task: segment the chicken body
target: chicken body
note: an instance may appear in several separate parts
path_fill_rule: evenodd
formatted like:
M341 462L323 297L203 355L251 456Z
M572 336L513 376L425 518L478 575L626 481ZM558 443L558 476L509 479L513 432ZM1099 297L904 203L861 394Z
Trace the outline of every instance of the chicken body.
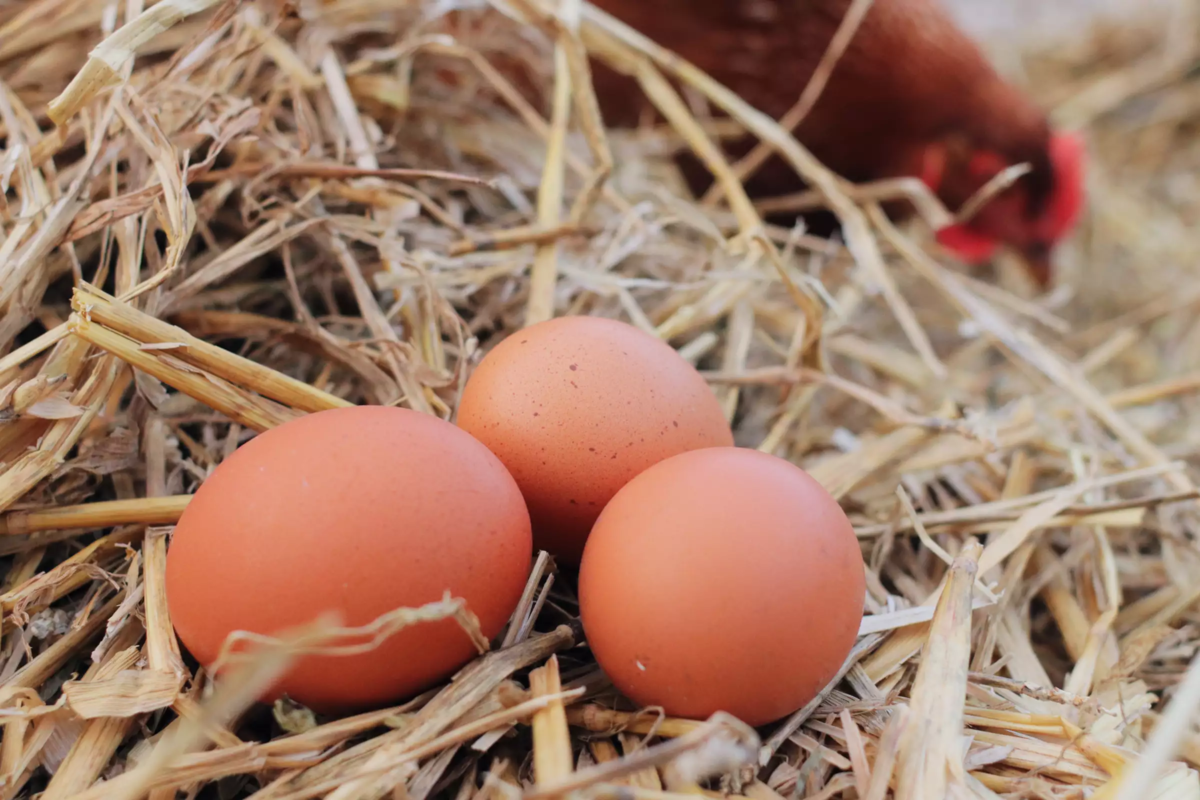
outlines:
M961 32L936 0L875 0L833 71L822 94L795 131L798 139L824 164L849 181L864 182L897 176L925 176L932 156L940 166L934 188L952 211L961 206L999 170L1011 164L1030 163L1032 171L989 205L971 222L971 234L1014 246L1026 256L1036 276L1044 282L1048 250L1074 219L1070 198L1058 198L1054 221L1046 218L1047 208L1061 193L1075 194L1075 187L1061 187L1062 180L1079 181L1076 169L1067 177L1052 156L1052 133L1043 112L997 74L974 42ZM763 112L779 120L794 105L811 78L847 12L852 0L592 0L593 4L692 63ZM629 78L597 65L594 77L598 98L607 125L636 125L648 102ZM778 159L771 160L746 185L752 196L778 196L803 188L798 177ZM695 190L709 178L695 162L683 166ZM726 149L736 158L754 145L748 139Z

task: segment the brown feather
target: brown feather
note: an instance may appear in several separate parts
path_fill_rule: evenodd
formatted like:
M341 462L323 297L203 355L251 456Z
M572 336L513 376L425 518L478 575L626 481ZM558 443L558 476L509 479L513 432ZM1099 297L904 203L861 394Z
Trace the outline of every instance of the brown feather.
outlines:
M959 138L971 149L992 150L1010 163L1031 162L1035 171L1024 182L1035 199L1030 209L1034 213L1053 185L1047 153L1049 130L1042 112L998 76L978 48L953 22L936 0L875 0L821 95L796 132L800 141L831 169L855 183L910 173L922 149L933 142ZM593 0L594 4L688 60L760 110L778 119L794 104L812 76L850 4L850 0ZM622 127L636 124L646 102L629 79L597 65L595 79L605 122ZM798 178L777 159L766 164L746 186L754 196L774 196L801 189ZM979 186L953 168L940 194L951 208L963 203ZM694 159L684 166L693 188L699 189L710 180ZM727 148L734 157L745 153L753 143L746 141Z

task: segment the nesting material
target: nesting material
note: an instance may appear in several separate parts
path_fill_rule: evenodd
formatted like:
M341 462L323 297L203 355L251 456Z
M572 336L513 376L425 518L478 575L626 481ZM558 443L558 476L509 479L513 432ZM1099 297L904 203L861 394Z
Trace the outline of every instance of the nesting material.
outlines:
M1129 25L1023 61L1026 76L1061 124L1085 132L1092 151L1089 217L1063 256L1059 289L1035 298L1009 263L983 281L946 262L926 234L947 212L911 181L852 188L824 169L775 122L579 0L513 0L500 12L471 3L320 0L298 2L33 0L0 8L0 552L4 567L0 637L0 796L164 799L207 790L224 797L298 798L735 798L1200 797L1200 554L1194 464L1200 442L1199 238L1200 194L1195 13L1146 30ZM709 378L741 444L784 456L809 469L851 515L867 562L867 613L853 654L821 696L789 718L755 731L729 716L676 720L617 698L583 647L572 578L541 556L505 634L447 684L397 707L331 721L282 701L268 710L252 701L298 654L333 645L340 631L334 618L262 643L215 683L178 649L163 592L169 530L202 480L246 438L302 414L349 404L398 404L451 419L470 366L500 338L528 323L567 313L618 317L668 341ZM843 222L844 244L764 225L719 142L745 128L781 154L814 188L800 203L831 208ZM632 133L604 131L590 87L588 54L635 76L667 122ZM686 196L669 157L682 147L695 151L718 178L710 202ZM881 215L880 200L912 195L921 218L902 231Z

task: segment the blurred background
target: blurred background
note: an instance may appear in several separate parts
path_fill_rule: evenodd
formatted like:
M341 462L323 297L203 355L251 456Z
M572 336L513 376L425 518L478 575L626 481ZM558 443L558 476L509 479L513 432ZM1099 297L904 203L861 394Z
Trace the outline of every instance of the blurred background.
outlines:
M1170 11L1182 9L1188 0L945 0L957 16L961 25L973 34L994 46L1025 45L1039 47L1078 42L1081 27L1099 26L1106 27L1134 23L1161 23Z

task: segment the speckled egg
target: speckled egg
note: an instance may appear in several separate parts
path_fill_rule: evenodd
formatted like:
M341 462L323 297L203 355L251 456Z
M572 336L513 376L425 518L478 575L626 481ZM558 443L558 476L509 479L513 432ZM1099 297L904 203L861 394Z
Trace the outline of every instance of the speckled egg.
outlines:
M681 452L733 444L732 433L718 400L701 375L665 342L620 321L594 317L565 317L537 324L509 336L488 353L467 382L458 411L457 423L495 453L514 476L527 502L533 525L535 546L547 550L566 563L578 563L589 531L606 504L628 481L652 465Z

